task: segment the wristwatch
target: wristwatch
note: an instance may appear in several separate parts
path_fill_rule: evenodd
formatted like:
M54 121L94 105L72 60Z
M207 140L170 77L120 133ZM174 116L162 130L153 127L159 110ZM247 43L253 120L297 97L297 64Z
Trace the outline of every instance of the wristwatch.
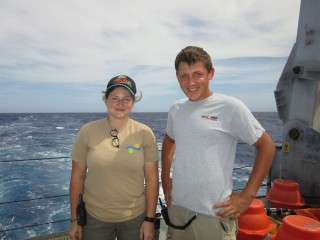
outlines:
M153 223L155 222L155 218L152 218L147 216L144 218L144 222L145 221Z

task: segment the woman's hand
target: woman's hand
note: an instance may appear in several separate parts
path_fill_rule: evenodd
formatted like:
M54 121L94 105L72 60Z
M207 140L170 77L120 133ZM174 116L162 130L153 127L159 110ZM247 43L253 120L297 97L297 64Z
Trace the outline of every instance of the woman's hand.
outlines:
M70 239L73 240L82 240L82 227L77 224L77 221L73 221L70 226L69 233Z
M155 223L151 222L144 221L140 229L140 240L153 240L154 236L154 232L155 232L154 228L154 224Z

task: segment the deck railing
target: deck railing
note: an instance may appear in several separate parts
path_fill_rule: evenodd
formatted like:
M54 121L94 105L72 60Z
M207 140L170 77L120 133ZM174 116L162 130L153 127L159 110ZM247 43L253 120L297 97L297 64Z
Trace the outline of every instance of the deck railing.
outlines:
M17 230L34 228L39 226L52 224L62 222L66 222L70 220L66 218L64 219L57 220L53 221L50 221L39 223L22 226L10 228L0 229L0 236L2 232L3 233ZM1 202L0 201L0 205L4 206L5 204L9 204L25 202L30 202L32 201L48 199L52 199L60 197L64 197L68 198L70 194L60 194L62 195L57 195L41 197L30 198L26 199ZM63 232L55 234L47 235L43 237L40 237L28 238L34 240L40 239L43 240L69 240L68 233L69 232ZM26 161L35 161L52 160L70 158L68 157L51 157L49 158L35 158L27 159L5 160L0 160L0 164L9 163L19 162ZM253 166L241 166L243 167L238 167L234 168L234 171L240 171L246 168L249 168ZM240 191L243 189L241 188L237 189L233 189L233 191ZM267 186L269 184L262 184L261 187ZM160 185L161 187L161 182Z

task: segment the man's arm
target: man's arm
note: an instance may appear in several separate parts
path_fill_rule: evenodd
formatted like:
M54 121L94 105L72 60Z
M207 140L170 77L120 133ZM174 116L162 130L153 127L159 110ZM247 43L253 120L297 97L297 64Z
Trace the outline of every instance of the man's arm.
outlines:
M171 166L175 150L175 141L172 139L166 134L163 140L162 146L161 163L161 175L162 185L165 196L165 200L168 207L170 207L172 198L171 196L172 184L172 179L170 178L170 174Z
M231 197L228 201L221 202L214 205L214 208L225 207L217 213L218 216L225 217L231 217L236 218L248 208L255 197L259 189L269 170L273 160L275 152L275 147L271 139L267 133L264 131L262 135L254 145L257 151L252 171L247 183L245 187L241 193L233 193Z

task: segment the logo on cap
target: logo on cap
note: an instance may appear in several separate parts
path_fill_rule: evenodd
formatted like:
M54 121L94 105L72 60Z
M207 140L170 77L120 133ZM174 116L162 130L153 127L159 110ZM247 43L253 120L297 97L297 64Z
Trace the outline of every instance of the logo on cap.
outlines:
M125 76L120 76L112 82L114 83L112 84L126 84L130 86L131 88L132 86L131 81Z
M136 86L134 81L129 77L125 75L120 75L115 77L110 80L107 86L107 90L108 90L114 87L119 86L126 87L124 88L128 89L133 96L136 94Z

